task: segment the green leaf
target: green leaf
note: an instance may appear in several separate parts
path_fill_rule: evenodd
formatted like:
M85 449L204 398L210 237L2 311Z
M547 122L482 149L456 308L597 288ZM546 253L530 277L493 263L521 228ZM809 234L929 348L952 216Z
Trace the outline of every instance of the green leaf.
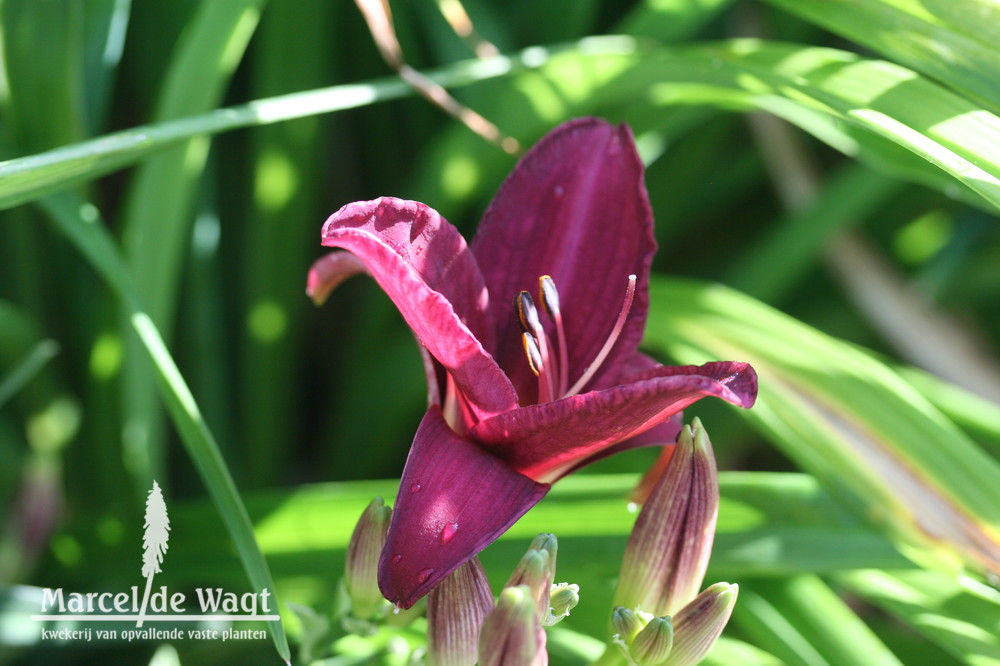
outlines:
M749 361L761 377L758 403L745 415L803 469L816 475L828 489L841 494L847 489L865 502L865 511L910 546L907 555L934 559L958 556L979 569L1000 571L1000 506L996 501L996 488L1000 487L1000 466L890 368L865 351L832 338L743 295L722 287L677 280L657 279L651 286L651 308L646 340L651 349L689 364L720 358Z
M741 583L739 600L734 610L734 620L739 627L751 635L757 643L789 665L871 666L876 665L894 666L902 664L862 620L820 579L814 576L800 575L782 579L748 581Z
M95 208L66 193L43 200L41 204L67 239L81 252L121 300L130 325L137 335L154 368L161 396L177 430L220 515L255 590L269 589L277 596L268 566L257 544L249 518L213 436L203 419L198 406L172 358L158 330L144 309L129 269ZM278 621L267 621L279 655L288 662L290 653L282 624Z
M996 84L996 73L1000 71L1000 52L996 48L1000 35L1000 10L995 3L987 0L841 0L834 2L820 0L766 0L772 4L880 53L961 92L994 112L1000 112L1000 89Z
M125 197L122 230L125 257L136 269L133 274L149 316L167 340L173 339L175 302L182 284L180 270L190 242L194 193L202 177L209 146L208 138L202 135L161 153L140 166ZM207 111L217 105L255 29L264 0L235 0L224 3L201 3L174 48L154 116L160 122ZM124 415L124 456L141 489L155 477L163 480L166 475L163 430L150 367L139 360L144 354L133 336L126 335L122 398Z
M726 281L752 296L772 303L795 286L806 271L815 266L828 242L836 233L862 222L880 205L899 190L900 183L856 163L851 163L832 174L815 201L805 210L789 214L742 252L739 259L728 268L729 277Z
M1000 118L909 69L883 61L871 60L840 50L749 40L737 40L710 45L658 50L645 56L607 91L614 96L644 94L652 102L666 105L705 104L740 110L756 109L773 113L799 126L846 153L888 167L917 171L875 137L898 145L950 174L995 207L1000 207Z
M35 344L28 353L18 364L6 371L5 375L0 378L0 408L27 383L53 358L57 355L59 349L58 344L51 340L46 339ZM2 311L0 311L0 320L2 320Z
M967 577L956 578L931 571L890 571L866 570L839 574L834 578L852 593L859 595L913 627L930 640L947 650L966 663L979 665L1000 664L1000 593L994 588Z

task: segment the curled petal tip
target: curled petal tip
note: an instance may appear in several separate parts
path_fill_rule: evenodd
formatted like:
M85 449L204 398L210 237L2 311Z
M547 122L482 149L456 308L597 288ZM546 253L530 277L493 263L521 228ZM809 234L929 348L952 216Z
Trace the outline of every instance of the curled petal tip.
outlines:
M351 253L343 251L335 251L327 254L315 261L308 273L307 280L306 294L317 306L322 305L337 286L348 278L358 274L367 272L363 262Z

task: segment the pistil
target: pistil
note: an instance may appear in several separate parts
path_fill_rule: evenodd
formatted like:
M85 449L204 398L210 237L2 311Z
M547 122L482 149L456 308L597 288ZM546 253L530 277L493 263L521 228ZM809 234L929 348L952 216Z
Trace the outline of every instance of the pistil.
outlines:
M588 366L581 376L565 395L575 395L591 380L610 353L624 327L634 296L637 276L633 274L628 276L628 285L625 299L615 324L609 336L595 358Z

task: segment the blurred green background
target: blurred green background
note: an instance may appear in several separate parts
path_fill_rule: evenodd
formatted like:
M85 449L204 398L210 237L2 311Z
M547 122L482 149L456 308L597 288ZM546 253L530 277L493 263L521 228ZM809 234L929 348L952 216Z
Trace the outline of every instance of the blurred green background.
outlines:
M158 583L180 588L274 589L279 599L331 614L349 530L371 496L392 494L416 425L425 407L423 374L412 336L374 282L351 279L318 309L303 294L323 220L345 203L387 195L426 201L468 235L515 160L394 80L353 3L312 0L0 0L0 202L0 663L278 663L285 639L277 622L268 627L273 642L144 644L39 642L38 625L27 620L43 587L102 592L140 585L142 510L153 479L163 488L174 529ZM392 3L398 37L410 64L437 77L457 98L527 146L565 119L589 114L631 124L644 159L659 243L646 348L665 363L750 360L761 377L761 402L748 414L705 401L688 410L706 423L723 470L720 533L709 579L740 583L742 596L715 663L862 664L1000 664L1000 594L990 583L1000 572L1000 260L1000 49L1000 6L990 0L646 0L469 0L464 4L478 31L505 55L478 62L431 0ZM657 454L646 449L612 458L565 482L483 557L495 586L503 582L532 535L548 530L561 537L559 578L582 585L582 606L550 637L553 663L585 663L595 648L572 631L604 640L613 582L631 521L624 496ZM360 645L341 641L339 663L406 663L397 638L419 643L419 629ZM283 622L298 660L304 625L283 605ZM314 644L321 657L337 631Z

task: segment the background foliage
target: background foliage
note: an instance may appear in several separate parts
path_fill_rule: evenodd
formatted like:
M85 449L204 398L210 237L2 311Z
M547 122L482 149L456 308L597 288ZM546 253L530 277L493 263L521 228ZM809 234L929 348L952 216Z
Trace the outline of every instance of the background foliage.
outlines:
M36 612L41 587L112 591L140 583L141 508L154 478L164 490L174 528L158 584L276 590L279 599L331 614L346 541L356 517L374 494L392 497L399 472L424 404L421 368L410 333L372 282L351 280L318 310L302 294L323 219L346 202L387 194L426 201L468 234L515 158L486 143L392 77L354 5L313 0L140 1L118 0L0 0L0 207L0 660L10 663L247 663L279 663L266 643L44 644L25 613ZM990 583L1000 571L1000 306L1000 240L995 219L1000 205L1000 6L993 0L706 0L465 2L479 32L505 55L477 61L432 1L394 2L395 26L408 59L525 146L570 116L593 114L632 125L645 161L659 244L646 348L664 361L751 360L761 376L761 400L747 415L717 404L696 404L724 469L719 534L710 577L741 584L736 615L712 660L747 664L1000 664L1000 594ZM483 556L498 585L534 533L550 530L561 538L558 578L582 585L582 605L549 635L554 663L583 663L600 651L606 624L614 578L631 520L623 497L656 452L621 455L567 481ZM402 633L377 643L340 642L341 662L398 660ZM280 655L301 644L303 624L286 608L269 629Z

